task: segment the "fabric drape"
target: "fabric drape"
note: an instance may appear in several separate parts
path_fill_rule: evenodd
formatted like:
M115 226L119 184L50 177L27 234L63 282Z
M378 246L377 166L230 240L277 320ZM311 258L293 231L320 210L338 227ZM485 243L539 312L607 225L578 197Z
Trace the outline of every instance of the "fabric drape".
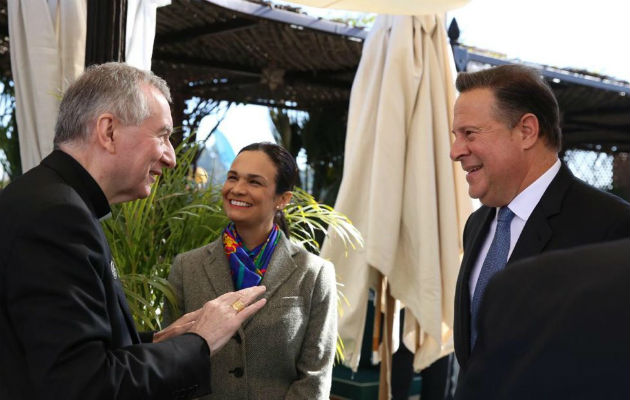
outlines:
M57 1L35 0L24 1L18 0L8 0L9 33L11 40L11 67L15 88L16 110L22 168L24 172L39 164L42 159L51 152L53 147L54 127L59 103L63 92L69 85L83 70L85 55L86 22L87 14L86 0L71 0Z
M365 248L347 253L340 241L325 241L321 255L335 263L339 280L345 285L342 290L351 305L345 307L339 321L339 333L345 345L346 364L356 370L359 361L368 297L368 288L382 288L382 275L387 278L387 291L406 306L404 342L415 353L414 368L418 371L453 350L452 333L454 292L462 248L461 233L471 207L462 170L450 160L449 155L455 89L453 83L453 62L442 17L434 15L423 16L378 16L365 42L362 56L352 88L345 149L344 173L335 208L348 216L365 237ZM398 307L394 307L394 325ZM386 298L376 299L386 305Z
M171 4L171 0L127 0L126 44L125 51L125 62L140 69L151 70L151 61L156 29L156 8L166 6Z

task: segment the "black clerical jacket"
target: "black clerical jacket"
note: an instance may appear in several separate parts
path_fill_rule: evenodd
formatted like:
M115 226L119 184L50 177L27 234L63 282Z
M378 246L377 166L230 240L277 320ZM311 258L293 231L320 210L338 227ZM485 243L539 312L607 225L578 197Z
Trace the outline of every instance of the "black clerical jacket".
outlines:
M0 195L0 399L153 399L190 398L208 393L210 389L210 357L201 337L189 333L158 344L142 344L134 325L112 257L99 219L109 213L110 209L102 190L85 169L68 154L56 150L39 165L8 186Z

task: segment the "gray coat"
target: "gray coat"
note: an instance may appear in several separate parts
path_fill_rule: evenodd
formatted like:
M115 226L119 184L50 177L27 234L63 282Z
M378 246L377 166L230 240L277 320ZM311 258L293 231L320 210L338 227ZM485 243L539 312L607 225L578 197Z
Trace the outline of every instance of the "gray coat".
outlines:
M204 399L246 399L250 400L301 399L329 399L337 332L337 300L334 268L332 264L292 243L282 234L261 284L266 286L267 304L255 315L244 323L237 335L228 342L225 347L212 356L211 384L213 393ZM199 308L206 302L234 289L228 262L223 249L222 240L218 239L206 246L178 255L175 260L168 279L174 287L178 300L180 312L185 313Z

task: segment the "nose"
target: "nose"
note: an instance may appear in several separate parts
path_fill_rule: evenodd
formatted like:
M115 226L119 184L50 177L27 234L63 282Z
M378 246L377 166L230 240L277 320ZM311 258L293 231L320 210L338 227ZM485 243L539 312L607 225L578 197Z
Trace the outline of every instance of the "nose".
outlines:
M230 190L232 193L237 194L241 194L245 193L245 184L244 180L240 179L237 179L237 180L234 184Z
M451 145L450 153L450 157L453 162L461 161L461 157L465 156L469 154L469 150L465 142L465 140L458 135L455 135L455 138Z
M174 149L169 139L167 139L166 149L162 155L162 161L164 165L168 168L174 168L176 165L176 157Z

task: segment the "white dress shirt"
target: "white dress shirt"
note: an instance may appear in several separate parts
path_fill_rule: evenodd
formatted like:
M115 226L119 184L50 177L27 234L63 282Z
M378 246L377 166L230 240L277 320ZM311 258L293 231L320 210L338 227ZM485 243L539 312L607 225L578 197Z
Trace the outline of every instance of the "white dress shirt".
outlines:
M510 229L510 246L508 254L509 259L518 240L529 217L549 185L560 169L561 163L558 159L547 171L515 197L507 206L515 215L511 222ZM484 242L481 248L473 269L471 272L469 283L471 303L483 262L485 259L495 234L497 223L498 207Z

